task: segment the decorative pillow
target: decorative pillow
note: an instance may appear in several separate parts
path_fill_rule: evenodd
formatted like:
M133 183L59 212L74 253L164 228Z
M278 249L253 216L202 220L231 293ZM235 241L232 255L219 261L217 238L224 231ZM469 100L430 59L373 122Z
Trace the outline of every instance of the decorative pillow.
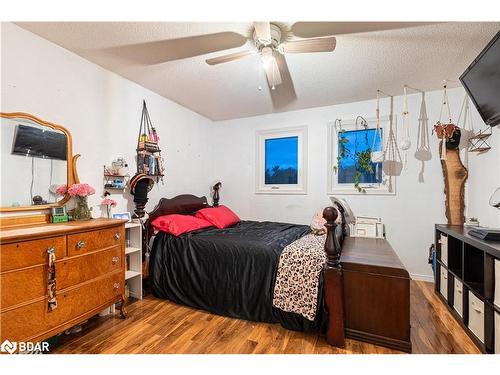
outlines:
M325 228L326 221L323 217L323 209L321 209L321 210L315 213L312 220L310 227L314 235L321 235L326 234L326 226ZM336 207L334 207L337 211L338 215L336 221L337 224L342 224L342 217L340 213Z
M157 229L168 233L176 236L199 229L208 227L213 226L210 222L201 218L196 217L189 215L172 214L158 217L154 219L152 223L153 227Z
M221 229L225 228L240 222L240 218L231 210L227 207L222 205L218 207L206 208L202 209L196 212L195 217L204 219L208 221L218 228Z

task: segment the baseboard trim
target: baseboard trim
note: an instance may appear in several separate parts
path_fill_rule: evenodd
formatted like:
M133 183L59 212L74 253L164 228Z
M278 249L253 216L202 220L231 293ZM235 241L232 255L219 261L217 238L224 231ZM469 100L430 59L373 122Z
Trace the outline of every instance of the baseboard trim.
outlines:
M356 330L347 328L345 330L345 337L373 344L382 346L401 351L408 353L412 353L412 345L411 340L405 341L377 335L366 332Z
M410 276L412 280L430 282L434 282L434 277L431 275L414 274L410 274Z

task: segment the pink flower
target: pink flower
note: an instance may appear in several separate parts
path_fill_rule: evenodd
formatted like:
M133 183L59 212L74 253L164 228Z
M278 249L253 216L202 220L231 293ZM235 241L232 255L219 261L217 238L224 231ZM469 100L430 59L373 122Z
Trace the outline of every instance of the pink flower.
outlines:
M67 185L63 184L65 185L60 185L56 190L56 194L60 196L64 196L67 192Z
M95 194L95 189L89 185L84 183L82 184L75 184L69 187L68 192L70 196L74 197L78 196L79 197L87 197L87 196Z
M107 198L105 198L101 203L101 205L109 206L114 207L117 205L117 202L114 200Z

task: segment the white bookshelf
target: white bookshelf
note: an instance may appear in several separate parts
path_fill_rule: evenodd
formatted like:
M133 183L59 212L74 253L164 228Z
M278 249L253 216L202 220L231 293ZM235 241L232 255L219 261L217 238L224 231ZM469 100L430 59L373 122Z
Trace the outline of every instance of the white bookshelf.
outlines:
M125 253L129 260L128 262L129 266L125 273L125 279L129 289L129 296L138 299L142 299L142 227L140 223L136 222L125 223L126 238L125 243L126 244Z

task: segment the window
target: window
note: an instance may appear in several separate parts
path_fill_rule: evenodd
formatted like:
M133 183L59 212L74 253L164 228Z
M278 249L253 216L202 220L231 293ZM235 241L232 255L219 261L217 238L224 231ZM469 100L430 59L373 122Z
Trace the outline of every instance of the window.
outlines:
M395 179L385 176L382 170L382 154L384 141L385 129L389 121L389 116L381 118L380 131L377 135L375 119L367 119L366 126L356 125L355 120L343 121L340 127L329 123L328 146L328 194L394 194Z
M306 137L306 128L295 128L293 129L285 129L273 131L263 131L257 133L257 164L256 168L257 176L256 193L284 194L306 194L305 183L305 169L306 147L307 142Z
M382 180L382 162L373 162L371 159L371 150L373 145L373 151L380 152L382 151L381 137L383 133L381 129L380 136L376 135L376 129L363 129L359 130L341 131L338 134L338 149L337 151L339 158L337 163L338 183L342 184L369 183L374 184ZM367 163L363 164L364 160Z

